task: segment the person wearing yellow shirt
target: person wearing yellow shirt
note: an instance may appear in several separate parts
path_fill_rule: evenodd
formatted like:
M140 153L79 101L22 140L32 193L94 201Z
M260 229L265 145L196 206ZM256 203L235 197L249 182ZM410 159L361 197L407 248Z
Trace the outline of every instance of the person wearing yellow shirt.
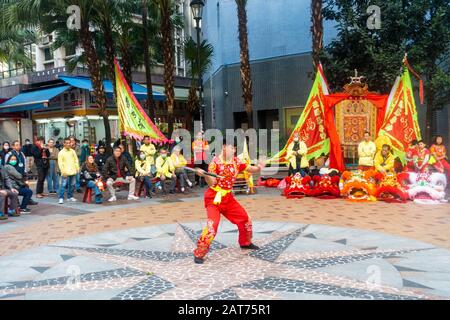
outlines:
M58 154L58 166L60 170L61 176L61 182L59 190L59 204L63 204L65 191L67 186L67 195L68 201L76 202L76 200L73 196L75 185L76 176L80 170L79 165L78 157L75 151L71 146L71 140L67 137L64 141L64 147Z
M181 192L184 193L185 189L185 184L187 183L189 187L192 187L192 183L189 179L185 169L183 168L187 165L187 161L181 153L181 148L177 145L172 151L172 152L171 156L170 156L175 168L175 173L180 182L180 184Z
M143 183L146 189L146 197L148 198L152 198L152 193L151 195L152 188L152 184L151 179L152 175L151 170L151 164L149 159L148 159L143 151L139 151L138 154L137 158L135 161L135 167L136 171L135 175L136 179L140 181L140 183Z
M161 181L161 187L165 195L167 193L165 184L166 180L171 180L171 183L169 193L174 195L176 185L177 177L175 173L175 167L171 157L168 154L168 150L164 148L160 150L160 155L156 159L156 164L155 162L156 168L157 176Z
M155 145L151 143L150 138L149 136L144 136L143 143L140 148L140 151L144 152L147 161L148 160L150 164L150 165L154 165L154 157L156 153L156 149Z
M302 176L306 176L309 163L307 157L308 150L306 145L300 138L298 132L294 133L293 141L288 145L286 159L290 162L289 169L289 176L291 176L298 172L300 172Z
M358 148L358 155L359 159L358 164L358 169L364 171L368 170L373 169L374 165L374 159L376 152L376 145L371 139L370 133L366 131L364 135L363 141L359 143Z
M394 166L395 160L394 156L391 151L391 147L389 145L385 144L384 143L381 150L376 154L374 162L375 166L375 168L378 172L385 173L394 173Z

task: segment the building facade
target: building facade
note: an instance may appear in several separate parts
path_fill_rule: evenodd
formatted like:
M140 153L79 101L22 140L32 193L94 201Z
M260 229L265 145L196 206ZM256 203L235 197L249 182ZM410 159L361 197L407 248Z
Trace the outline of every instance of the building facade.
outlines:
M45 108L16 112L14 110L0 111L0 136L3 140L30 139L34 136L44 136L46 140L50 138L57 139L72 135L79 139L88 138L92 144L105 137L103 120L100 116L92 92L81 88L73 87L50 100ZM8 64L0 64L0 98L4 101L14 97L20 93L49 88L64 84L58 77L65 76L79 76L89 78L87 71L81 64L70 74L66 67L68 60L83 53L81 47L70 48L64 47L53 50L52 45L55 40L56 34L47 34L40 37L38 43L27 45L33 64L32 70L28 72L14 65ZM183 45L186 38L192 35L194 31L192 18L188 0L176 0L175 7L176 12L183 17L184 25L174 29L175 83L175 104L174 108L175 128L186 126L186 104L190 82L183 52ZM163 69L162 60L158 62L152 69L153 92L164 93ZM110 94L108 96L108 110L112 137L119 137L117 109ZM167 113L164 102L157 101L155 123L163 132L167 130ZM146 86L145 71L143 66L133 72L133 81ZM145 99L140 99L141 104L145 107Z
M253 90L253 121L255 128L268 129L279 129L282 137L292 130L302 111L312 84L313 67L311 58L310 13L310 0L249 0L247 4L248 34ZM239 66L240 51L238 39L238 31L237 8L234 0L207 0L203 16L203 37L215 47L212 67L204 78L205 114L205 127L216 127L222 130L229 128L246 128L247 122L242 96ZM325 43L334 35L334 30L326 23Z
M311 24L310 9L311 0L247 0L248 36L253 92L253 124L256 129L279 129L283 141L289 136L302 112L312 85L314 73L311 52L312 43L310 29ZM203 15L202 37L214 46L213 65L204 77L204 97L205 113L204 120L206 128L213 127L221 130L243 128L247 127L247 117L243 103L240 74L240 51L238 37L238 20L235 0L207 0ZM434 113L434 134L441 134L450 140L449 124L449 113L445 108ZM414 82L419 122L422 133L425 133L426 107L419 104L418 93L418 83ZM325 46L338 34L331 21L324 21L324 44Z

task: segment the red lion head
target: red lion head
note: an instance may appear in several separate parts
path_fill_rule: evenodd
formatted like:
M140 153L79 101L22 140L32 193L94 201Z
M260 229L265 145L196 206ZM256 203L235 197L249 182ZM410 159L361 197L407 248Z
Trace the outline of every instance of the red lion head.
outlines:
M286 187L284 191L284 195L288 198L302 198L306 196L310 195L311 188L310 184L312 179L308 176L302 177L300 173L296 173L295 175L286 179L286 183L287 183Z

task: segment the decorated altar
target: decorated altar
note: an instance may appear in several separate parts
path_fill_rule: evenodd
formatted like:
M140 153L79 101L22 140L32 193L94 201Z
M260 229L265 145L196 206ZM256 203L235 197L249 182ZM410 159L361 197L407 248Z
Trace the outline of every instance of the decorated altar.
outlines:
M374 139L381 135L386 136L391 142L395 154L403 163L405 151L412 140L421 138L416 109L406 58L402 76L397 78L389 95L376 93L369 91L369 86L355 70L355 75L350 78L350 82L344 86L344 92L330 93L321 65L318 66L314 83L300 118L285 147L267 162L271 164L286 164L286 149L292 141L295 133L299 133L300 137L308 147L307 159L311 161L324 155L329 157L329 166L342 172L347 168L352 168L358 161L357 147L362 140L364 132L368 131Z

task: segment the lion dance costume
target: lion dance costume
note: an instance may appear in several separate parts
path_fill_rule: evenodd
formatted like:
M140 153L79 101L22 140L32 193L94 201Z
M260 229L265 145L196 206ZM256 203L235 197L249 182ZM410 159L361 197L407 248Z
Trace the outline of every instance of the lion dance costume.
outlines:
M240 160L236 157L230 162L226 163L216 156L213 159L208 168L209 172L214 173L223 177L217 179L217 184L206 191L204 197L204 202L207 213L207 224L203 230L201 235L197 243L197 247L194 251L195 258L202 258L208 253L211 243L216 235L220 219L221 213L231 222L237 225L239 232L239 242L240 246L247 246L251 244L252 236L252 223L245 209L237 202L232 193L233 184L236 179L237 175L247 169L248 164Z

